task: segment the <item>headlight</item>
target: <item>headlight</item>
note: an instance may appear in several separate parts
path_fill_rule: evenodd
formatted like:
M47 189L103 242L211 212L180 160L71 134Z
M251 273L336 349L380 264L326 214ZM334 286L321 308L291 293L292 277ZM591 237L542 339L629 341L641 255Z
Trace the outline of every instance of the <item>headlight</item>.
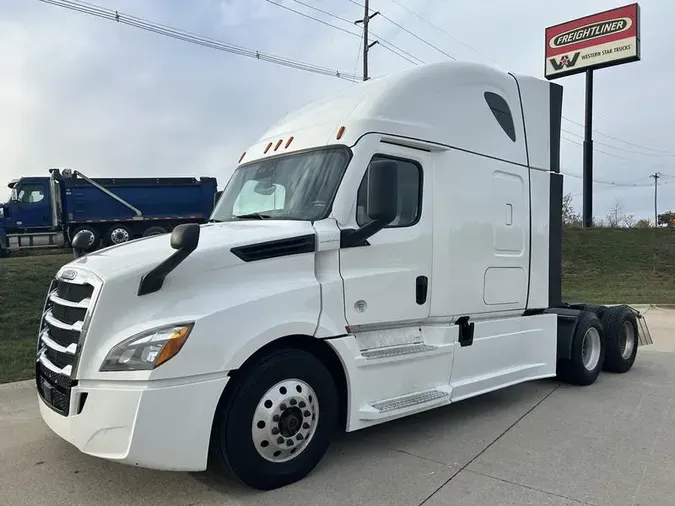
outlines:
M111 349L101 367L100 371L119 371L152 370L174 357L181 349L191 332L194 323L189 323L162 327L143 332L123 341Z

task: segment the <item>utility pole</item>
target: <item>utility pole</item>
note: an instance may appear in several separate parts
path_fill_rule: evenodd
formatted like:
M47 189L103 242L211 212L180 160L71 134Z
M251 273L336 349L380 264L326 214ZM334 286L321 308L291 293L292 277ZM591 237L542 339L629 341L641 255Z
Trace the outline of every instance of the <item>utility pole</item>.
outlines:
M368 37L368 30L369 20L379 14L379 11L375 12L371 15L369 15L369 0L364 0L364 15L363 19L355 20L355 24L363 23L363 81L368 81L368 54L371 47L379 42L375 41L369 44Z
M658 179L661 177L659 173L656 172L653 174L649 176L654 179L654 208L655 228L659 227L658 226L658 212L657 199Z
M592 133L593 89L593 69L586 70L585 105L585 131L583 145L583 227L588 228L593 226L593 145Z

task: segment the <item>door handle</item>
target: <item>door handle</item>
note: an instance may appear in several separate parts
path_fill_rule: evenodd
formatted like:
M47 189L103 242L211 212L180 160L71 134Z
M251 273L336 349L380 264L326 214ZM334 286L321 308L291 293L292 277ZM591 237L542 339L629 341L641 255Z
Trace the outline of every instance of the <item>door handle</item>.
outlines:
M424 305L427 299L428 287L428 278L425 276L418 276L416 279L416 301L418 305Z

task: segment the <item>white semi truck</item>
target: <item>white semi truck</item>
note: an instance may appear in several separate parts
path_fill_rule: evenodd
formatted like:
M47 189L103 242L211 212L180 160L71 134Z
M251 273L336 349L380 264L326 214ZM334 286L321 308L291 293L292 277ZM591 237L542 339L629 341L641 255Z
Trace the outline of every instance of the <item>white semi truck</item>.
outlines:
M564 304L561 295L562 178L559 164L562 88L557 84L476 64L450 62L424 66L355 86L338 95L312 104L284 118L243 154L208 224L181 225L170 235L139 239L82 256L76 245L76 259L58 270L47 296L37 345L36 378L40 414L53 431L87 454L132 465L165 470L231 472L251 487L270 490L302 479L319 463L336 431L354 431L531 380L556 376L579 386L593 383L602 369L622 373L632 368L641 339L650 339L639 313L626 306L593 306Z

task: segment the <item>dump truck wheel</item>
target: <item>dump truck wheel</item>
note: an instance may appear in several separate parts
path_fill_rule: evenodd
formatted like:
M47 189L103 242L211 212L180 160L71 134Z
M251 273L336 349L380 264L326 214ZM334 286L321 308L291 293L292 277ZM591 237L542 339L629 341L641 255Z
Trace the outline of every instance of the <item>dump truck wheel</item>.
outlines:
M639 341L637 318L634 313L628 306L621 305L609 308L603 315L602 320L605 329L606 335L607 348L603 366L604 370L617 373L624 373L631 369L634 363L636 358Z

